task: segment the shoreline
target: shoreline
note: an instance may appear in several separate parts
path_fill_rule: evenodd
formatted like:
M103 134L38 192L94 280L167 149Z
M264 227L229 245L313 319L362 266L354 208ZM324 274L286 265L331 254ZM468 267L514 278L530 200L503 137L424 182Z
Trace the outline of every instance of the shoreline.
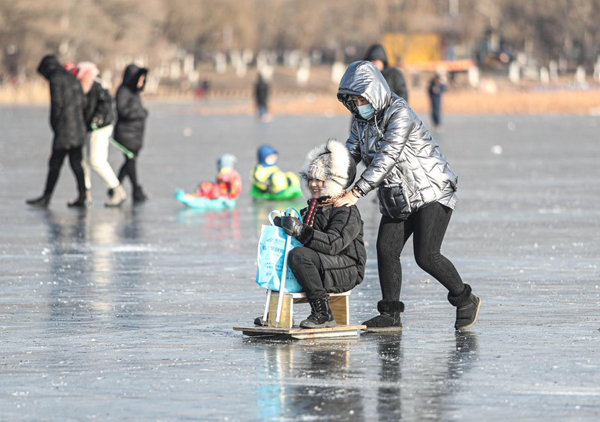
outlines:
M547 114L600 115L600 90L578 91L551 91L547 92L525 91L509 91L492 94L486 94L473 91L462 90L448 92L442 97L442 114L475 115L542 115ZM201 115L255 115L253 99L248 95L229 95L214 90L206 100L195 99L192 94L170 95L145 95L144 101L151 103L173 103L188 104ZM270 101L269 110L273 115L323 115L327 116L344 115L349 113L337 99L335 93L317 93L275 93ZM47 105L49 102L47 88L41 95L30 96L26 93L12 98L0 95L0 106L24 106ZM410 92L409 104L419 114L429 113L429 100L424 92Z

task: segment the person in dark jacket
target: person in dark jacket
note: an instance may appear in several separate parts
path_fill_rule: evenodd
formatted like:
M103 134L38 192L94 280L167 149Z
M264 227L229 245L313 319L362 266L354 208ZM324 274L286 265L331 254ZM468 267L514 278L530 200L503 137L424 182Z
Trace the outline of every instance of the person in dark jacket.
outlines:
M304 246L291 249L288 258L289 266L305 293L312 310L310 316L299 324L303 328L318 328L331 327L336 325L328 303L328 293L337 293L349 291L362 282L365 273L366 251L363 240L363 223L357 206L334 208L334 201L345 194L348 187L353 183L356 173L356 164L343 144L335 140L330 140L325 144L312 150L308 155L300 175L304 179L303 190L306 196L310 198L308 206L301 211L304 224L296 217L283 217L275 219L275 224L281 226L288 235L296 237Z
M428 94L430 99L431 107L431 115L435 130L440 132L441 118L441 97L445 90L445 84L443 84L440 75L437 74L431 79L428 90Z
M458 199L456 193L458 179L426 127L417 115L403 99L392 93L381 73L369 61L357 61L350 65L341 80L338 91L338 98L353 115L350 134L345 144L355 161L362 161L366 167L351 191L337 201L335 206L354 206L359 199L376 188L382 215L377 240L378 267L382 298L378 305L379 315L363 323L371 330L402 330L400 314L405 306L400 300L402 280L401 253L406 242L413 236L415 262L448 290L448 300L456 309L455 330L467 330L476 323L482 300L473 294L471 286L465 283L451 261L440 253L443 240Z
M62 68L55 56L50 55L43 58L38 68L38 72L49 81L51 102L50 121L54 135L52 153L49 163L49 169L44 194L38 198L27 200L28 205L44 208L48 207L53 192L59 177L61 168L65 158L69 156L70 165L75 176L79 195L77 199L67 204L73 207L86 207L86 192L84 172L82 165L82 150L86 137L86 130L84 114L84 94L80 83L74 75Z
M366 53L365 60L370 61L381 71L392 92L402 98L408 103L408 92L405 79L402 73L398 68L389 66L386 52L384 48L381 44L375 44L370 46Z
M262 75L259 73L257 81L255 85L255 98L258 114L259 119L263 121L268 121L269 117L267 106L268 99L269 93L269 86L265 81Z
M111 136L113 132L113 124L115 117L112 98L108 90L104 88L97 78L99 71L96 65L91 62L80 62L77 66L77 77L81 84L86 97L85 116L87 129L90 136L85 151L84 169L86 176L86 186L89 192L91 187L90 172L90 167L101 177L113 193L105 205L109 207L117 206L126 200L127 196L112 168L108 162L108 150Z
M133 158L125 157L125 161L119 172L118 178L121 185L125 177L129 177L133 187L133 198L134 202L142 202L148 199L138 182L137 176L136 165L138 155L143 145L145 122L149 112L142 105L140 93L144 89L148 70L144 68L139 67L134 64L129 64L125 70L122 84L118 88L116 96L117 122L114 129L114 139L134 154Z

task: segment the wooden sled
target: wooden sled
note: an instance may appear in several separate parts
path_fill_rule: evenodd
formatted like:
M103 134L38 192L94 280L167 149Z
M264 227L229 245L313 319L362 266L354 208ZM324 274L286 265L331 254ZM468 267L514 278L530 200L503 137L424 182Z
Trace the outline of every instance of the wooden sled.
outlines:
M280 292L269 291L265 308L267 326L233 327L233 331L241 331L244 335L290 339L312 339L342 337L356 337L359 331L367 328L363 325L350 325L349 300L350 292L329 294L331 311L338 326L327 328L305 329L294 326L293 313L294 304L308 302L304 293L285 293L280 297Z
M287 328L274 328L266 326L261 327L257 326L253 327L234 327L233 331L240 331L245 335L252 337L267 337L275 339L294 339L298 340L313 339L336 338L341 338L356 337L359 330L367 327L360 325L353 326L337 325L339 326L329 328L305 329L297 327Z

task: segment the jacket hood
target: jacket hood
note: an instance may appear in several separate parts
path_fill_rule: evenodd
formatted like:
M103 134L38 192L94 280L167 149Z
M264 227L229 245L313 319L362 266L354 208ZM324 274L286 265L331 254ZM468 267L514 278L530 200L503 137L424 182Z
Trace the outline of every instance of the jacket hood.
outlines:
M123 80L123 84L129 88L134 91L141 91L145 88L146 80L144 81L144 85L140 88L137 87L137 83L142 75L146 75L148 72L148 68L141 68L134 64L129 64L126 68L124 72Z
M337 95L338 99L354 114L355 118L364 120L358 112L357 108L352 100L351 95L359 95L366 99L375 109L376 115L380 113L389 105L391 98L391 91L384 77L374 64L369 61L356 61L349 66L342 78L339 87Z
M264 166L268 165L265 161L265 160L268 156L273 155L273 154L278 155L278 153L274 148L269 145L263 145L258 149L257 154L257 159L260 164Z
M84 92L86 94L90 91L96 78L99 74L99 70L95 64L91 62L80 62L77 66L78 71L77 73L77 77L81 84Z
M304 164L300 173L301 178L305 181L302 185L303 194L309 199L313 197L306 182L309 178L325 181L322 190L323 196L334 197L343 193L353 183L356 176L356 165L348 150L344 144L334 139L330 139L324 144L311 150L308 154Z
M218 158L217 163L217 168L220 170L224 168L234 168L237 161L237 158L233 155L228 153Z
M384 48L381 44L374 44L369 47L365 56L364 60L369 61L381 60L384 64L384 67L388 67L388 60L387 55Z
M43 58L38 68L38 72L45 78L49 80L52 75L58 71L62 71L66 72L62 67L57 59L55 55L48 55Z

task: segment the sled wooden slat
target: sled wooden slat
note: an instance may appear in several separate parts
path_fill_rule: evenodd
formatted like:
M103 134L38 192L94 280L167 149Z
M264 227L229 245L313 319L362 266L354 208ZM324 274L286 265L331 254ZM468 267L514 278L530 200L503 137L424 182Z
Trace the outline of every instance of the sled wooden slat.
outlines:
M350 325L349 304L349 295L344 295L342 296L332 296L330 299L330 308L335 319L338 324Z
M279 322L276 321L277 310L279 298L279 292L272 292L271 298L269 306L268 320L269 327L278 328L282 328L287 329L292 328L293 324L293 301L289 299L287 295L284 295L282 302L281 314Z
M300 339L298 340L309 339L327 338L338 337L357 337L359 330L365 330L367 326L361 325L352 326L340 325L335 327L312 329L304 329L296 327L290 328L257 327L233 327L233 331L240 331L245 335L254 337L258 336Z

